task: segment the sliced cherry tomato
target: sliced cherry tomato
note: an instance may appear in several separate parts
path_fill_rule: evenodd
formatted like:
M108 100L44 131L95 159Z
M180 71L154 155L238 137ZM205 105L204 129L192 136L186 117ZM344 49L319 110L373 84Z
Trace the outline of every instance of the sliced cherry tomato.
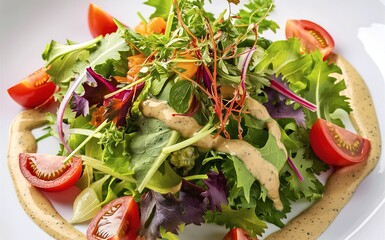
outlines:
M128 239L126 240L136 239L140 227L140 223L139 210L137 204L131 196L126 196L115 199L103 207L99 213L93 219L89 225L87 231L87 240L100 240L104 239L109 240L113 240Z
M305 52L310 52L319 49L323 56L323 59L327 59L334 49L335 44L333 39L329 33L323 28L317 24L313 22L306 20L288 20L286 23L285 34L286 32L286 38L299 38L302 47Z
M66 164L63 164L64 156L53 156L44 154L26 153L20 153L19 156L19 164L21 172L31 185L32 185L46 191L60 191L66 189L70 187L76 183L80 177L82 172L82 159L75 157L71 158Z
M326 163L335 166L346 166L366 160L370 151L370 141L354 133L322 119L318 119L311 128L310 135L310 141L312 148L318 157Z
M96 37L101 35L105 36L107 34L115 32L117 30L117 26L113 20L113 17L96 5L92 3L89 4L88 13L88 23L89 29L93 37Z
M255 237L256 238L251 238L245 230L241 228L233 228L226 234L223 240L259 240Z
M56 86L53 82L49 82L50 77L46 72L47 68L41 68L25 78L22 81L11 87L7 90L12 99L20 105L26 108L34 108L44 104L51 99L53 99L53 95L56 90Z

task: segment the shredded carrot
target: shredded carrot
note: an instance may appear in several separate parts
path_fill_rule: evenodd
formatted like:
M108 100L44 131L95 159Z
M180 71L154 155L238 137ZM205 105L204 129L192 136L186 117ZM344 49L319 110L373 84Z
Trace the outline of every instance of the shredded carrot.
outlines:
M105 117L104 114L106 110L107 109L103 106L102 106L98 108L92 113L92 117L90 123L90 124L96 127L101 126L99 125L105 121Z

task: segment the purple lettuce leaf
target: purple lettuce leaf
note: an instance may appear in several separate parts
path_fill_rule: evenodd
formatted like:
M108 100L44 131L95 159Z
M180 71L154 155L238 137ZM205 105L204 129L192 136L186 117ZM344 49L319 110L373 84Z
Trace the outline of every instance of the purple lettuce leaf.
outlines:
M78 95L79 94L74 93L72 98L70 108L76 113L75 117L77 117L81 115L86 116L89 114L89 104L88 100L83 97Z
M115 80L114 79L110 80L105 79L104 77L94 72L91 67L87 68L87 80L83 85L85 91L83 97L89 102L89 106L98 105L102 105L104 101L104 96L108 94L117 90L117 87L116 87L119 83Z
M227 184L227 180L222 172L217 173L213 171L211 171L206 175L208 175L208 179L204 180L205 185L209 188L208 189L200 195L208 198L210 205L211 212L217 210L222 211L221 205L224 204L228 205L227 195L228 191Z
M114 122L117 127L122 126L126 124L126 119L127 115L133 104L141 92L144 86L144 82L134 86L132 89L123 91L106 100L105 99L106 111L106 115L107 119Z
M280 93L270 88L265 88L265 93L267 94L268 100L264 105L267 109L272 118L276 119L285 118L290 118L294 119L297 125L304 127L306 124L305 115L301 108L294 109L294 104L296 103L288 104L286 103L288 98ZM287 83L282 82L281 78L276 78L275 81L283 87L288 89Z
M205 221L203 217L208 203L206 198L200 195L206 190L198 186L187 181L183 180L181 188L179 194L179 198L181 202L184 209L183 221L186 225L191 223L196 225L200 225Z
M179 225L182 223L183 215L183 209L181 205L179 200L177 199L170 193L162 195L162 194L153 191L149 191L143 195L140 203L141 219L141 236L145 236L146 240L155 240L161 237L160 236L159 227L161 226L167 231L176 234L178 234Z

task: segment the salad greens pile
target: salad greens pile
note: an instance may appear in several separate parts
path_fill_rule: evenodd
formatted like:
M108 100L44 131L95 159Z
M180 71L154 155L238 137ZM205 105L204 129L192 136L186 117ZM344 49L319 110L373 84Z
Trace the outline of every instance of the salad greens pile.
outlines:
M42 53L52 80L60 89L54 97L61 102L57 115L49 114L51 134L61 139L61 154L70 157L76 154L81 156L84 163L83 175L77 184L83 189L74 204L73 224L89 220L108 202L123 195L132 195L140 206L142 227L141 234L152 240L166 234L177 234L185 225L192 224L213 223L226 226L243 228L252 236L263 234L268 222L280 227L284 226L282 221L291 210L291 204L300 199L314 200L322 196L323 186L316 176L329 168L312 151L308 138L310 127L320 117L341 125L341 120L333 115L338 108L349 113L348 99L339 93L346 88L344 82L331 77L332 73L340 74L340 69L332 63L324 61L320 52L302 53L298 39L271 41L262 36L265 31L276 31L278 24L266 18L274 8L273 0L251 0L236 14L231 12L232 4L217 16L204 10L204 0L148 0L144 3L155 8L150 18L163 18L167 23L164 33L140 34L116 21L119 27L117 32L81 44L68 40L64 45L53 40ZM279 192L284 207L280 210L276 209L265 188L245 166L239 157L210 149L198 148L192 144L206 136L222 137L246 141L258 150L264 159L274 165L278 170L280 183ZM177 113L174 117L187 116L195 119L203 128L191 138L185 138L158 119L144 117L140 110L140 103L147 98L165 100ZM265 107L274 121L278 123L282 139L277 139L266 126L267 119L257 119L244 110L244 103L247 98L255 99ZM132 67L133 58L139 61L137 72L129 81L123 82ZM196 66L196 72L191 78L184 75L188 70L182 66ZM279 148L278 142L284 143L286 152ZM225 94L226 89L230 89L230 94Z

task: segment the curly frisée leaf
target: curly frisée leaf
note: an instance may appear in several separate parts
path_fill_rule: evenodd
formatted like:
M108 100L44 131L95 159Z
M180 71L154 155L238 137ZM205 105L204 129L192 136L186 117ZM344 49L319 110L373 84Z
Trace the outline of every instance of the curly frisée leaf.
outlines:
M255 213L255 208L250 208L246 209L246 208L235 210L226 205L222 205L222 212L217 211L213 213L208 211L205 217L208 223L214 223L225 226L228 228L243 228L251 236L261 235L267 227L266 223L259 219Z

